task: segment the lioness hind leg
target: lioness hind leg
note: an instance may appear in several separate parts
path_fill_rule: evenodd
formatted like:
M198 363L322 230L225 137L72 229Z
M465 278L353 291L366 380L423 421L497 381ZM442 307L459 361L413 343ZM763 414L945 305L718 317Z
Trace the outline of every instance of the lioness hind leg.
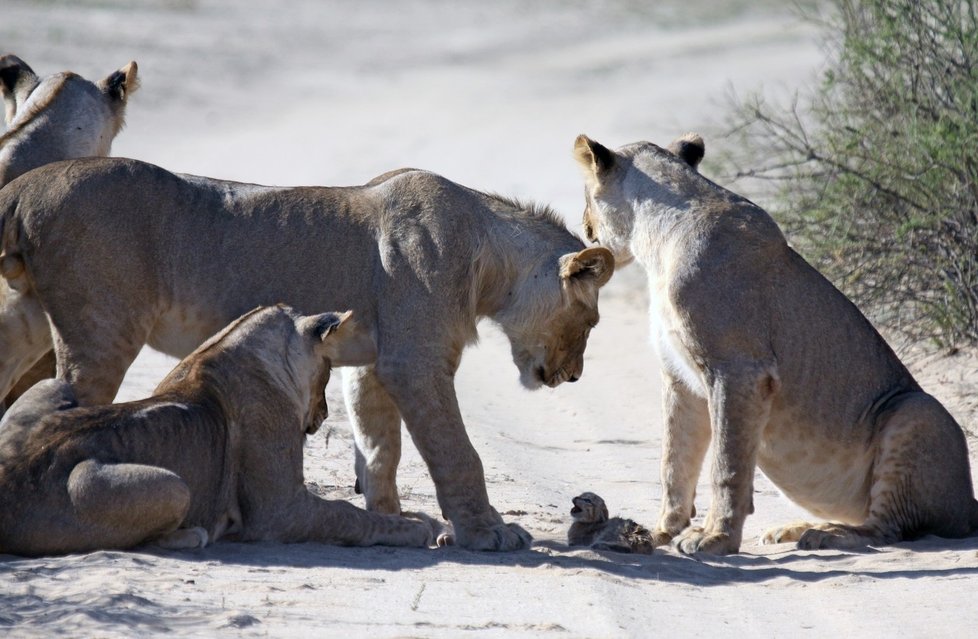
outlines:
M86 537L72 542L79 550L112 548L123 549L160 538L170 539L183 521L190 507L190 491L185 482L177 475L163 468L137 464L105 464L90 459L76 465L70 474L67 487L69 496Z
M112 403L129 367L148 338L152 318L133 310L140 303L134 299L131 307L125 303L105 304L89 313L77 314L72 307L69 315L61 308L51 310L51 329L57 361L57 376L71 383L79 402L83 406Z
M56 359L52 349L40 357L27 372L20 376L11 388L4 400L5 406L10 406L29 389L37 383L43 380L54 378L56 374Z
M967 536L973 532L970 520L974 501L965 439L960 427L937 400L922 391L897 396L881 413L878 450L874 464L868 517L861 525L853 526L831 523L816 526L802 535L798 542L799 548L855 548L868 545L885 545L930 534L951 538Z
M355 437L357 486L365 496L367 509L375 512L393 514L401 513L396 483L396 475L401 453L401 416L393 400L379 382L372 366L343 369L343 386L345 401Z
M42 307L33 294L25 294L12 290L0 279L0 360L0 397L9 409L15 399L32 384L21 386L20 393L8 396L13 387L19 384L19 380L26 375L30 375L38 362L52 346L52 341L49 323ZM46 377L54 377L52 369ZM33 381L37 381L40 377L34 376Z

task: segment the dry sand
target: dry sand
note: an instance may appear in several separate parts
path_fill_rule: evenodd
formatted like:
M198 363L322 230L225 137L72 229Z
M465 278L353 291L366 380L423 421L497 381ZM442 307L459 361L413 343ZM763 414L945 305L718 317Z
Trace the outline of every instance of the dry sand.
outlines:
M756 482L756 513L748 519L741 555L716 559L684 557L667 547L646 558L566 548L570 498L585 489L601 493L615 512L652 525L658 510L661 419L658 371L648 339L643 275L634 266L618 272L601 299L602 322L591 337L584 378L577 384L531 393L520 389L503 335L486 322L480 345L467 351L456 382L468 432L483 460L491 501L538 540L530 551L493 555L450 548L434 551L220 543L199 552L103 552L52 559L0 558L0 624L8 636L266 636L599 637L712 634L723 636L943 636L972 634L978 623L978 539L955 541L932 539L862 552L801 552L788 545L759 546L758 536L765 528L804 516L760 474ZM0 14L0 49L19 54L42 74L67 68L98 78L135 57L143 84L130 105L129 124L113 151L180 171L273 184L358 184L388 169L408 165L432 169L467 185L551 203L578 228L582 188L568 149L580 131L614 146L642 138L664 143L689 128L705 133L709 151L723 146L716 138L729 89L791 93L810 80L822 57L811 32L768 4L688 2L565 2L299 2L289 3L164 1L6 2ZM306 476L315 491L363 504L353 492L352 439L336 380L327 389L333 415L307 446ZM976 428L977 356L967 352L950 359L931 356L914 364L925 387L943 399L965 426ZM398 478L405 507L437 513L433 487L421 459L408 443ZM145 397L174 361L147 349L131 370L118 399ZM710 489L701 481L698 510L707 510Z

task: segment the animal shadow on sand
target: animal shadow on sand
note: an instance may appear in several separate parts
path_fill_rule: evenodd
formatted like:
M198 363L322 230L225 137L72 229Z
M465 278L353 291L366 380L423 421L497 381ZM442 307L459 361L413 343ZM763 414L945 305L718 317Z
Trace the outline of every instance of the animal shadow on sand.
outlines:
M861 551L801 551L785 545L784 550L766 546L764 554L754 554L749 546L741 554L718 557L704 555L686 556L669 547L658 547L653 555L639 555L569 547L563 542L548 540L536 541L530 550L505 553L488 553L451 547L427 550L423 549L385 547L352 548L309 543L290 544L222 542L197 551L170 551L148 546L133 552L104 551L62 558L28 559L0 554L0 582L22 580L25 569L37 576L56 572L59 562L99 562L99 557L115 561L125 560L150 565L172 560L213 565L237 565L255 568L331 568L379 571L422 570L444 564L530 568L549 567L573 571L590 570L626 578L704 586L763 582L775 579L788 579L808 583L853 576L877 579L897 579L978 575L978 537L955 540L927 537L921 540ZM969 559L963 564L956 559L952 568L946 554Z
M0 628L34 629L36 636L45 636L49 628L77 628L82 635L94 627L103 631L120 628L128 634L142 632L156 634L178 630L239 629L263 623L246 611L214 606L213 601L184 598L178 602L138 595L141 580L150 579L167 588L195 590L200 575L220 575L222 567L243 573L275 573L276 579L293 569L348 569L362 574L361 580L384 582L383 574L405 570L422 572L443 565L471 567L474 573L485 567L551 568L574 574L589 572L627 580L706 587L739 584L760 584L777 579L810 583L836 579L917 579L978 575L978 538L946 540L931 537L917 542L861 552L776 550L764 555L747 553L722 557L682 556L671 548L658 548L652 556L572 548L559 541L537 541L530 550L507 553L488 553L449 547L435 550L384 547L350 548L311 543L294 544L221 542L197 551L171 551L148 547L137 551L101 551L80 555L39 559L0 555L0 582L9 585L0 594ZM69 593L60 586L54 595L44 582L72 583L74 573L81 579L92 570L108 570L124 592L80 587ZM301 589L303 577L297 572L293 586Z

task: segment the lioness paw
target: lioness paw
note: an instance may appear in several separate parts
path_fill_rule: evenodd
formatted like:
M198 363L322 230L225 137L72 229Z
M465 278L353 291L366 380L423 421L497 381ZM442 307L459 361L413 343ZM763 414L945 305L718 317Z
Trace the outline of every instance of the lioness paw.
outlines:
M456 542L461 546L473 550L496 551L513 551L529 548L532 542L532 536L518 524L512 523L507 524L503 523L485 527L476 527L461 531L457 531Z
M805 532L813 527L813 524L806 522L797 522L783 526L769 529L764 534L761 539L761 544L776 544L797 542Z
M681 553L690 555L698 553L704 553L716 555L736 554L739 550L739 545L726 533L708 533L701 528L689 528L676 539L676 547Z
M802 550L814 550L845 547L842 543L842 537L831 532L812 528L804 532L798 539L797 547Z
M405 511L401 515L408 519L416 520L417 523L422 525L426 536L423 542L417 545L428 547L439 547L447 545L451 545L451 541L443 541L447 538L450 539L452 535L450 526L445 524L426 514L421 512Z
M665 530L658 529L652 532L652 540L655 547L661 546L669 544L674 539L675 535Z
M209 536L206 530L201 527L188 528L180 529L164 535L156 539L153 544L161 548L170 550L193 549L203 548L208 544Z

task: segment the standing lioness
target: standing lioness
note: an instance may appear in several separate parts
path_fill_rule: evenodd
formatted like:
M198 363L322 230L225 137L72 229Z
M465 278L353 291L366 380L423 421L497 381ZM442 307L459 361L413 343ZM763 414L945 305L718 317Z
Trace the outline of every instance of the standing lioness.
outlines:
M344 374L344 388L358 447L358 478L370 510L399 513L395 476L400 454L400 424L402 417L430 471L444 515L453 521L458 544L477 549L513 549L527 546L530 536L516 525L507 526L489 503L481 463L465 432L453 380L465 345L477 338L476 321L487 316L498 322L510 340L513 358L527 387L554 386L580 377L588 333L598 320L598 290L613 273L613 257L605 248L587 248L552 213L472 190L427 172L408 170L384 175L364 186L341 188L275 188L173 174L152 165L126 159L90 159L49 165L19 178L0 191L1 240L0 271L14 289L30 291L50 316L60 376L72 384L83 404L111 402L129 364L144 344L180 357L243 312L256 305L283 302L303 311L349 307L377 345L376 365ZM48 347L21 338L26 326L45 336L46 326L37 327L9 310L0 323L0 396L17 373ZM368 362L337 359L333 365L362 365Z
M74 158L108 155L115 136L123 127L128 101L138 86L136 61L132 61L99 82L91 82L71 72L63 72L40 78L23 60L14 55L5 55L0 58L0 93L4 101L7 131L0 135L0 187L27 171L47 163ZM31 296L10 291L4 282L0 281L0 321L6 321L8 306L15 305L19 316L33 315L31 323L45 330L36 338L47 343L46 326L41 306ZM47 355L23 375L9 393L0 396L0 412L36 381L52 375L55 369L54 355ZM28 340L36 337L27 330L24 336Z
M581 135L574 151L585 171L587 205L583 219L588 237L609 247L621 264L636 258L648 272L651 300L652 335L662 360L666 417L662 471L664 494L656 541L663 543L678 535L678 547L685 552L733 553L739 550L745 516L751 512L755 464L788 496L818 516L841 523L795 525L767 535L773 541L797 540L802 548L848 547L890 543L929 534L958 538L978 531L978 503L974 499L964 436L959 426L935 398L922 391L905 367L855 306L788 246L776 223L760 208L699 175L696 168L705 150L700 136L690 135L675 141L668 150L643 141L613 151ZM696 482L712 434L714 446L712 465L713 500L703 528L689 528Z
M324 395L332 358L353 355L371 346L347 315L328 314L304 317L285 307L260 308L243 316L187 357L163 380L149 400L78 409L70 385L61 380L44 380L30 389L11 408L0 423L0 553L40 555L128 548L148 541L173 548L202 546L225 535L236 539L290 542L315 541L347 545L389 545L426 546L435 538L429 522L363 511L344 501L327 501L308 492L303 481L303 439L327 416Z

